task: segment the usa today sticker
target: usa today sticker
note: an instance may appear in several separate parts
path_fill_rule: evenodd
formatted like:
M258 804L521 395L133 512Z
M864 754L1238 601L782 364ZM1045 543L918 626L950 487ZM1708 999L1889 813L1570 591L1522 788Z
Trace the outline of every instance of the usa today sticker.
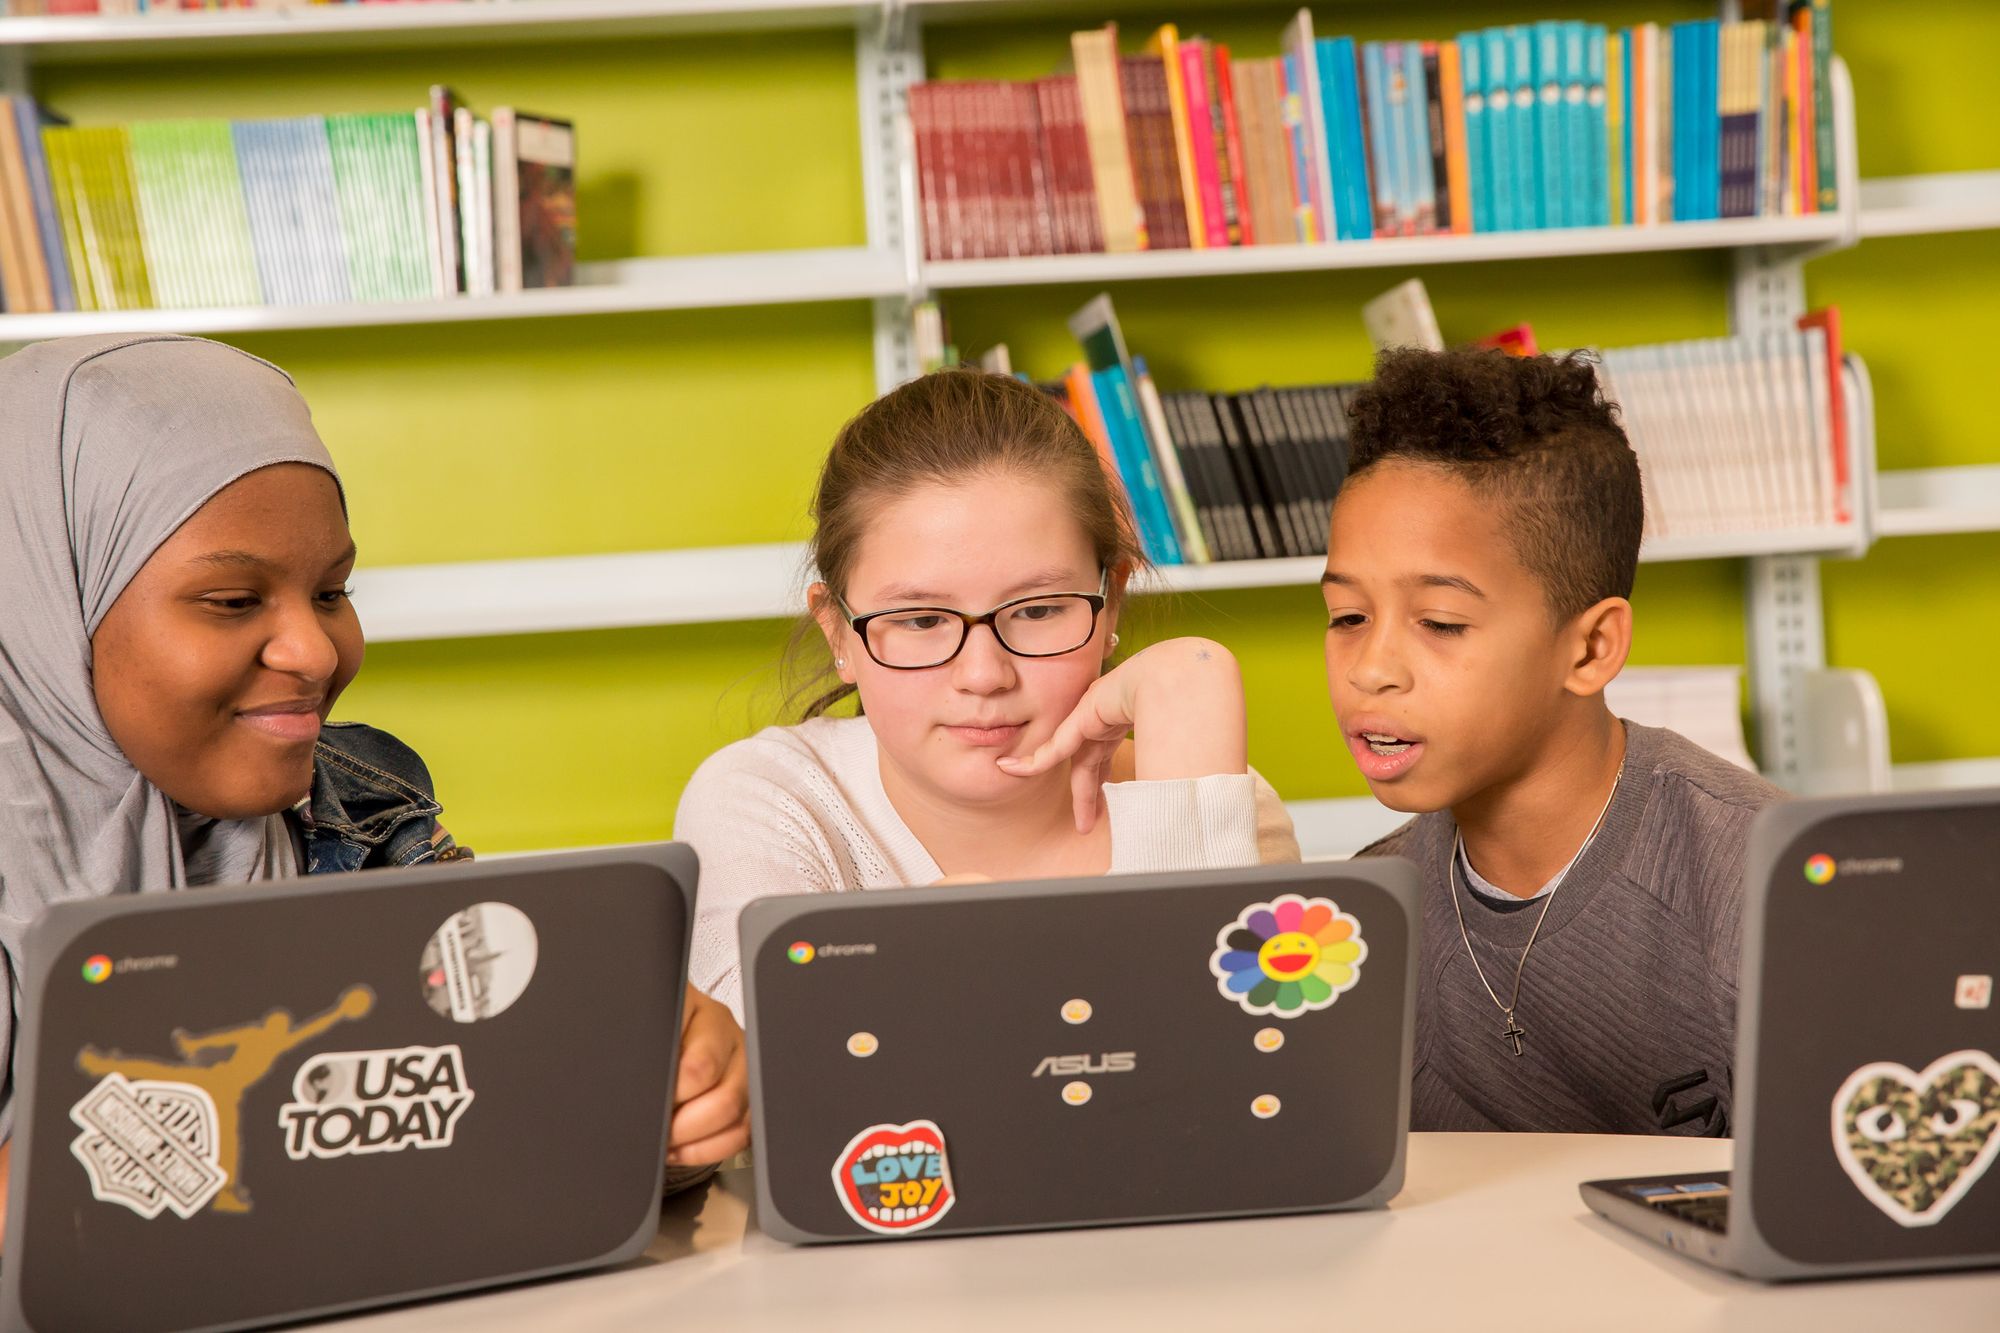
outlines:
M280 1109L279 1122L284 1132L286 1153L292 1160L321 1159L418 1149L449 1148L458 1123L474 1099L459 1046L454 1045L324 1053L310 1058L295 1074L291 1100Z
M538 939L531 921L522 911L505 903L485 902L470 906L447 919L429 939L419 960L424 998L434 1011L461 1024L499 1016L517 1001L532 980L538 959Z

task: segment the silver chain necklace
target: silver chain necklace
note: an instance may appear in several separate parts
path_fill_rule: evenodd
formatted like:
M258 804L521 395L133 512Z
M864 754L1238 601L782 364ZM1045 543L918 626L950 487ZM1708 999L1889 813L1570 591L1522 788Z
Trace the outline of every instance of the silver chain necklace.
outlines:
M1605 803L1576 855L1563 869L1545 895L1545 901L1518 963L1509 1000L1502 1003L1483 970L1467 930L1458 893L1459 883L1458 866L1464 853L1462 831L1456 833L1448 879L1448 885L1465 948L1479 979L1495 1005L1504 1015L1506 1023L1501 1039L1511 1044L1513 1053L1517 1058L1523 1055L1522 1039L1526 1034L1515 1018L1525 964L1557 893L1570 872L1589 850L1604 823L1622 777L1622 764Z

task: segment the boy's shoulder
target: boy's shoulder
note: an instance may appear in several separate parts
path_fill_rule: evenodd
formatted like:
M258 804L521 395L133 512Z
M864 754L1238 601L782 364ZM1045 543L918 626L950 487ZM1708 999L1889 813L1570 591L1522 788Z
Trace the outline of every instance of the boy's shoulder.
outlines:
M1652 786L1688 802L1739 809L1750 815L1785 796L1784 791L1760 775L1722 758L1671 729L1650 727L1626 721L1629 753L1628 770L1649 772Z
M1646 801L1624 864L1629 877L1671 898L1691 890L1700 896L1738 894L1751 825L1760 809L1786 798L1784 791L1761 776L1721 758L1671 730L1628 723L1628 778L1643 778Z

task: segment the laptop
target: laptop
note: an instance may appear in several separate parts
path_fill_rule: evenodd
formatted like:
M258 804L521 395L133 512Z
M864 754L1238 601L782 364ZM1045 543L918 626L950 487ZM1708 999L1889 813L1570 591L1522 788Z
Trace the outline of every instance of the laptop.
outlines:
M688 847L659 845L357 873L261 887L111 897L53 906L28 934L4 1270L5 1325L45 1331L223 1329L306 1317L620 1261L636 1255L655 1236L697 866Z
M790 1243L888 1239L1381 1206L1403 1183L1414 1009L1418 874L1406 861L1386 860L774 898L753 902L741 916L759 1229Z
M2000 1265L2000 1120L2000 1007L1993 994L2000 967L2000 789L1789 801L1762 811L1753 827L1747 857L1732 1172L1585 1183L1583 1201L1606 1219L1705 1263L1764 1280Z

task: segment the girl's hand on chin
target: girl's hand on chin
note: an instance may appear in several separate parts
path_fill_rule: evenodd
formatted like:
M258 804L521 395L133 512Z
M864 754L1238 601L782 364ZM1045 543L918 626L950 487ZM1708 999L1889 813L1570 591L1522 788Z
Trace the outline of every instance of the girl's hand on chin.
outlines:
M997 761L1004 772L1025 778L1039 775L1069 761L1077 830L1087 834L1095 824L1102 806L1101 788L1120 744L1129 733L1134 737L1137 780L1171 780L1247 771L1244 695L1240 671L1232 653L1212 640L1191 637L1166 641L1145 649L1095 681L1049 739L1027 757L1003 757Z

